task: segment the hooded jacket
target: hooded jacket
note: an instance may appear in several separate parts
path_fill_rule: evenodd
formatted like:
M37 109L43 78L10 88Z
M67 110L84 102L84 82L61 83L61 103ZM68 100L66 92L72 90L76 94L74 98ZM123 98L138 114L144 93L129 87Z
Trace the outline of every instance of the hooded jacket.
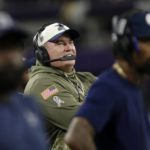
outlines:
M61 70L56 68L44 66L37 62L37 64L31 68L31 72L29 81L26 86L25 90L25 94L34 96L37 101L39 102L42 107L43 112L45 117L47 128L47 134L52 145L53 143L57 137L63 137L69 125L72 118L77 110L84 100L90 86L96 79L96 77L90 73L88 72L76 72L74 68L73 71L69 73L64 72Z

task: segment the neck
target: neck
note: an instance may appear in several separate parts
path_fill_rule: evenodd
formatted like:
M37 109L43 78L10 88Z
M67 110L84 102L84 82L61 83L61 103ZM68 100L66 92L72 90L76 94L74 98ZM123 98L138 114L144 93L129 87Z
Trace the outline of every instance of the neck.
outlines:
M63 71L67 73L72 72L73 68L68 68L70 69L62 69Z
M65 72L67 73L72 72L73 68L73 66L64 66L66 67L62 67L58 68Z
M123 77L130 81L131 82L136 84L140 82L141 78L141 77L130 65L127 61L123 60L119 59L121 60L117 60L115 64L115 65L119 67L116 67L117 72Z

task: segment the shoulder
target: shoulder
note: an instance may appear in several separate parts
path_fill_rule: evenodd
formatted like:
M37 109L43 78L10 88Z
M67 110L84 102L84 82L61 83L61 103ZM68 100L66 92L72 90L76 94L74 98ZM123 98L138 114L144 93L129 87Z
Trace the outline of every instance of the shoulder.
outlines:
M92 82L96 80L96 75L95 77L92 73L88 72L76 72L76 74L79 78L81 81L87 81Z
M76 72L77 75L81 77L94 78L95 78L97 77L92 74L93 73L87 72Z
M21 108L23 112L23 110L28 110L32 111L36 113L40 113L41 109L40 111L40 107L38 103L37 103L33 97L24 95L24 94L18 92L14 92L12 95L11 100L14 101L15 105Z
M93 84L91 87L90 91L92 95L96 92L97 93L96 96L99 92L99 95L109 97L113 95L114 97L116 94L116 97L121 94L123 90L124 82L122 78L115 72L116 71L112 69L108 69L98 76L98 78Z
M13 96L13 97L18 99L18 101L24 105L28 105L29 107L29 105L32 106L37 106L37 103L33 97L22 94L24 93L15 92Z
M31 94L29 93L34 94L34 93L36 94L41 92L47 88L53 85L57 85L61 83L60 81L59 83L57 76L51 73L49 73L49 74L45 72L41 72L43 73L38 73L33 76L31 76L25 88L25 94L29 94L27 93Z
M100 84L105 83L106 85L115 86L116 88L120 86L121 86L124 81L124 79L119 75L117 73L114 69L110 68L111 69L108 69L98 76L97 82Z

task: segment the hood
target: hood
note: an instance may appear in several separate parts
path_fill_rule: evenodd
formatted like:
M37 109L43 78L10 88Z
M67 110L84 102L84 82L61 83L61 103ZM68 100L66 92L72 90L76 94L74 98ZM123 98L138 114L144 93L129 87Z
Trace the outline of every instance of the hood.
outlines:
M73 71L68 73L65 72L57 68L48 66L43 66L37 59L36 64L35 66L32 66L30 74L30 77L32 77L36 75L37 74L41 73L54 74L59 75L57 76L71 77L75 76L75 72L76 72L74 68Z

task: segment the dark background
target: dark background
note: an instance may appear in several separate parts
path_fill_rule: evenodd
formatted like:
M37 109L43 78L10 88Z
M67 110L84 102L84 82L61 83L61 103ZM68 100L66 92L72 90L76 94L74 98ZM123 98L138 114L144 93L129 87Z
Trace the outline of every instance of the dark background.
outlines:
M135 8L139 8L147 10L150 10L150 0L0 0L0 7L1 11L5 11L9 12L12 16L19 24L23 28L29 32L31 36L25 44L25 57L28 58L34 57L32 42L32 39L34 35L40 27L42 25L45 23L54 22L60 22L79 30L81 35L80 39L76 41L77 55L77 62L75 67L77 71L89 71L96 75L98 75L106 69L112 66L113 60L111 52L112 43L111 42L111 20L112 16L116 14L121 13L129 9ZM150 82L148 77L141 85L144 92L145 98L145 102L148 109L150 112Z

